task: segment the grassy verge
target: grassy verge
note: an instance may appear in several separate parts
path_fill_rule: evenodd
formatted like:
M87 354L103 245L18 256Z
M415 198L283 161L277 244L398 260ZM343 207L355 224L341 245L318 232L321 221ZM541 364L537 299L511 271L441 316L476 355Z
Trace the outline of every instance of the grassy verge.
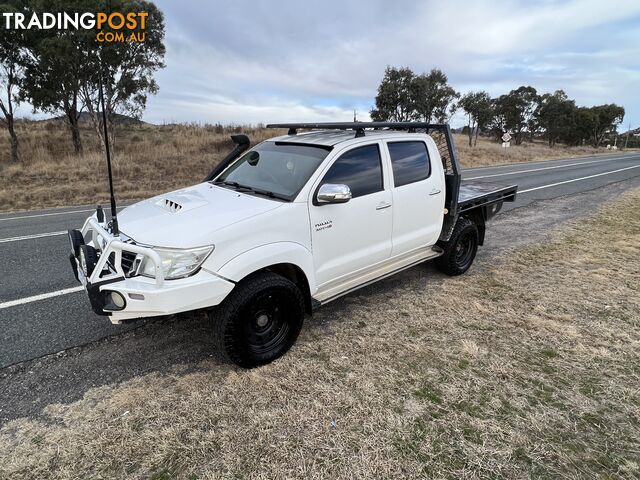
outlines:
M48 122L40 123L25 122L17 124L22 162L14 165L8 163L9 142L6 136L0 134L0 211L21 210L60 206L105 203L108 198L105 162L94 130L86 125L81 131L85 154L80 157L73 155L68 134L63 124ZM117 130L114 160L114 172L117 196L121 201L145 198L199 182L231 149L230 134L245 131L255 143L285 132L256 128L224 128L220 126L174 125L157 126L149 125L133 125ZM466 136L458 135L456 139L462 164L467 167L520 162L608 152L607 150L588 147L559 147L552 149L538 141L504 149L497 143L481 138L475 148L469 148Z
M612 153L621 153L617 151L608 150L604 147L596 148L589 146L570 146L558 145L552 149L547 143L541 140L536 140L532 142L524 142L520 145L511 144L510 148L503 148L501 144L487 138L480 138L475 147L468 147L468 137L461 135L455 135L455 140L459 153L461 163L464 168L472 168L502 164L523 163L535 161Z
M640 437L640 263L640 191L634 191L589 220L571 226L551 243L523 249L489 264L478 264L469 274L452 280L426 272L374 295L353 295L324 309L305 327L296 347L282 360L258 370L244 371L209 360L197 374L151 374L120 384L93 389L71 405L49 405L45 418L12 421L0 430L0 478L388 478L428 476L451 478L552 478L637 477L640 473L637 442Z

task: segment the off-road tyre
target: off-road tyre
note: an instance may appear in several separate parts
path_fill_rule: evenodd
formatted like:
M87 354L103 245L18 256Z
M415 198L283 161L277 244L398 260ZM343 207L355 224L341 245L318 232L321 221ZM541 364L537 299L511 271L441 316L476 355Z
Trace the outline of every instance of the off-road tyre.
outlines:
M269 363L285 354L295 342L303 325L305 310L303 294L294 283L280 275L265 270L251 275L239 283L218 308L209 314L215 326L214 333L218 349L232 362L243 368L252 368Z
M476 255L479 241L478 229L475 223L465 217L460 217L457 222L449 241L436 243L444 250L444 254L435 260L436 267L442 272L448 275L453 276L460 275L466 272L471 266Z
M78 257L80 248L81 245L85 244L84 238L82 234L79 230L75 229L68 229L68 235L71 246L72 245L71 249L71 253L76 257Z
M80 248L81 255L79 255L80 267L84 272L87 278L91 276L98 262L98 256L97 252L95 248L89 245L83 244ZM86 270L83 264L82 266L84 256L84 262L86 262Z

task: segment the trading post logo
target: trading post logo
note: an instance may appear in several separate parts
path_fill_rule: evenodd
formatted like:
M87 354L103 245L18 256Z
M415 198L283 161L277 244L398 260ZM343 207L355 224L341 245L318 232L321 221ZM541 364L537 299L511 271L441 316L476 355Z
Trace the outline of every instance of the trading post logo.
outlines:
M60 12L56 13L34 13L29 16L19 12L2 12L2 23L5 29L42 29L49 30L53 29L64 30L97 30L95 40L102 43L121 42L144 42L146 38L146 31L148 12L136 12L122 13L118 12L108 13L99 12L73 13Z

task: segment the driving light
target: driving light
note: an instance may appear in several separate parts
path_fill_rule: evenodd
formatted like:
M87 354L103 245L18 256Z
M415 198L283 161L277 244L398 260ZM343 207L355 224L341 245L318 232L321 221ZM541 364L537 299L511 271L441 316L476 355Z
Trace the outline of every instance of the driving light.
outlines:
M119 311L124 309L126 305L126 301L121 293L114 291L104 291L105 299L104 311Z
M110 299L114 306L115 305L118 309L122 308L125 306L125 302L123 297L122 296L122 295L117 292L112 292L110 295Z
M211 253L214 249L214 245L191 249L175 249L153 248L161 257L161 268L166 280L186 277L194 273ZM145 257L142 262L138 271L142 275L155 278L155 266L151 258Z

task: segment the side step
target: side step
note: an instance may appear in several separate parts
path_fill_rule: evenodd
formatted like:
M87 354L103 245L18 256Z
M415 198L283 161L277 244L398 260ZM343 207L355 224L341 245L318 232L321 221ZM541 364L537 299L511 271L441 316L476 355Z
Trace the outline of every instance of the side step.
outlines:
M439 257L444 253L443 249L435 245L431 247L422 247L399 257L388 260L379 265L369 268L364 272L358 272L358 275L350 274L330 283L319 290L312 299L312 309L330 302L347 294L412 267L420 263Z

